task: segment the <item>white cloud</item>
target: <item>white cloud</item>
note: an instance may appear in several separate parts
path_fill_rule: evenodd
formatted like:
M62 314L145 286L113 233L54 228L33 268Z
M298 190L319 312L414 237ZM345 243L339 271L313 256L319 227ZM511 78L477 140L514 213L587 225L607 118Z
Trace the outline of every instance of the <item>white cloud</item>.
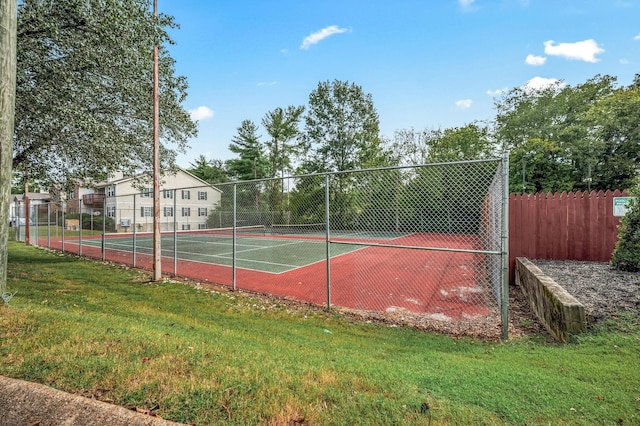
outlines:
M463 11L472 11L476 9L473 5L473 3L476 1L474 0L458 0L458 3L460 7L461 7Z
M543 89L552 86L559 85L559 87L563 87L564 85L560 80L552 78L547 78L536 76L525 83L523 87L525 91L535 91Z
M299 49L308 50L312 45L316 44L325 39L335 34L338 34L348 32L349 30L345 28L341 28L336 25L331 25L320 30L305 37Z
M640 40L640 33L634 37L634 40L638 40L636 41Z
M199 121L207 119L213 117L215 113L213 110L206 106L199 106L198 108L192 109L188 111L192 120L197 121Z
M606 51L600 47L594 39L589 39L583 41L572 43L563 43L555 44L555 41L551 40L544 42L545 52L548 55L561 56L571 60L581 60L587 62L598 62L599 60L595 56Z
M463 99L465 100L460 100L456 101L455 105L460 109L467 109L471 107L473 103L474 102L470 99Z
M623 58L619 60L619 63L623 65L627 65L631 62L628 59L624 58Z
M277 84L277 82L276 81L272 81L270 82L260 82L256 85L259 87L269 86L273 86Z
M507 92L508 90L507 86L503 88L494 90L488 90L486 91L487 95L492 96L498 96L503 94Z
M533 54L530 54L526 57L525 62L526 64L534 66L539 66L544 65L547 59L546 57L531 55Z

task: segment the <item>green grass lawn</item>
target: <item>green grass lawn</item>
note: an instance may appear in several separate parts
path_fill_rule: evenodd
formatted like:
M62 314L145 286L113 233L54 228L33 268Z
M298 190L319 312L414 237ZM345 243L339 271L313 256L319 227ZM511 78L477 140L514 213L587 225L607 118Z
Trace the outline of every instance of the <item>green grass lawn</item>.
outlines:
M623 317L563 345L552 343L541 337L516 339L501 343L453 338L402 328L356 323L335 314L226 291L213 292L176 282L150 283L150 274L46 251L12 242L9 247L8 291L17 293L8 305L0 305L0 374L45 384L70 392L93 396L127 407L149 409L166 419L200 425L214 424L407 425L453 425L640 424L640 325L636 318Z
M65 239L78 241L81 231L83 237L98 236L102 236L102 229L86 229L71 231L73 230L64 229L60 226L48 226L45 224L40 224L39 226L33 225L30 226L30 237L35 238L36 236L45 241L48 238L62 238L63 232ZM10 228L9 237L12 240L24 240L26 230L24 225L17 228ZM20 236L16 235L19 231Z

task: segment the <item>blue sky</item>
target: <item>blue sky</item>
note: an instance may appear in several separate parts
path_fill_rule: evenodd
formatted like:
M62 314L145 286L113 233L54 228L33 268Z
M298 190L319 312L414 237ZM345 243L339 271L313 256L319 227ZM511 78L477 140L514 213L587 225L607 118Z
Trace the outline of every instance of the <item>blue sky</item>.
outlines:
M178 158L178 164L186 168L198 155L225 160L232 157L227 147L243 119L249 119L258 124L268 111L290 105L307 105L309 93L322 81L338 79L355 83L371 94L380 118L381 133L390 139L398 129L449 128L495 117L494 99L502 91L528 84L540 84L557 79L575 86L600 73L616 76L620 85L629 85L640 70L640 0L334 0L158 0L159 11L174 16L181 27L170 34L177 44L170 48L179 75L188 77L189 95L184 106L199 123L199 136L190 141L191 150Z

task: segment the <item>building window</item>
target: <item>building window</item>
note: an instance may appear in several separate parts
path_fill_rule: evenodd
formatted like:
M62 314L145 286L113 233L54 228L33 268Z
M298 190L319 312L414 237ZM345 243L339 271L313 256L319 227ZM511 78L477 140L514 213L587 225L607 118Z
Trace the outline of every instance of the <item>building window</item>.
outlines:
M164 207L164 217L173 217L173 207Z
M207 208L206 208L200 207L202 208L198 208L198 216L207 216Z
M153 192L152 189L153 188L144 188L144 189L141 194L142 197L146 197L147 198L152 197Z
M207 229L207 228L206 224L198 224L198 229Z
M116 215L116 207L114 206L110 207L107 207L107 216L110 217L115 217Z
M182 207L182 216L190 216L190 208L188 207Z
M111 197L115 196L116 189L115 186L108 186L106 189L106 195L107 197Z
M153 207L151 206L143 206L140 211L141 213L141 217L152 217L153 215Z
M183 224L182 226L182 230L190 230L190 224Z
M181 194L182 199L190 199L190 190L183 190L182 189Z
M205 191L198 191L198 200L207 200L207 192Z
M172 199L173 197L173 190L166 189L164 190L163 191L163 198L168 199Z

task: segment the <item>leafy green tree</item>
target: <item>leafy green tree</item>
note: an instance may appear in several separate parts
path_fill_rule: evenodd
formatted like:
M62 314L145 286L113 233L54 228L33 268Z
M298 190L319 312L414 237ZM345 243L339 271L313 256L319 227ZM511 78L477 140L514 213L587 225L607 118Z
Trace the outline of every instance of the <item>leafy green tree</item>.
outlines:
M431 140L429 150L426 158L428 162L438 162L457 161L490 158L495 155L496 150L489 136L489 132L487 128L476 124L467 124L466 126L450 128L446 129L438 134Z
M7 304L13 295L7 292L7 265L8 251L10 191L12 179L12 139L14 124L16 73L15 69L16 59L16 0L0 0L0 189L0 298Z
M586 189L592 185L592 173L602 148L602 143L590 135L591 127L586 113L601 100L613 94L615 90L615 78L608 76L597 76L575 87L559 83L540 89L534 90L522 87L513 89L496 102L495 139L503 143L503 147L511 151L510 164L524 167L511 166L510 171L511 190L520 191L522 187L522 170L538 172L525 176L527 191L557 191ZM608 183L601 182L595 189L607 189ZM548 177L551 170L553 177ZM535 162L529 163L535 157Z
M640 172L640 75L639 73L629 87L617 89L613 94L602 99L592 106L587 115L591 127L592 137L596 140L596 144L601 147L597 160L593 166L593 185L598 188L619 189L629 189Z
M212 184L228 182L229 180L226 170L225 164L222 160L216 159L207 160L204 155L200 155L193 163L190 163L190 168L187 170L194 175L207 182Z
M262 124L266 130L270 138L265 143L267 149L271 171L271 177L276 177L278 174L284 176L286 171L291 169L291 157L299 155L302 148L302 145L298 138L300 132L298 127L301 121L304 110L304 106L288 106L286 110L279 107L272 111L268 112L262 120Z
M355 84L336 80L332 82L320 82L317 88L311 92L309 99L309 107L305 120L305 140L307 144L313 151L318 162L322 164L327 171L341 171L372 167L378 165L381 160L383 151L380 143L379 130L379 118L373 102L372 95L364 93L361 87Z
M151 169L153 148L153 57L151 53L155 42L159 45L159 73L161 158L163 169L169 169L174 165L177 152L184 150L188 139L196 134L196 126L182 105L186 95L187 85L186 78L176 75L173 60L164 45L172 43L165 29L177 27L173 18L162 14L155 18L150 7L150 0L23 0L18 5L18 28L16 117L13 167L28 172L29 176L41 182L62 185L79 179L98 180L117 170L127 173Z
M395 130L392 141L389 143L394 165L413 165L424 164L428 162L429 152L434 140L440 136L442 132L439 130L433 130L425 129L421 131L417 131L413 128L409 129L405 129Z
M275 177L280 176L284 178L286 171L291 171L292 162L291 158L300 154L302 148L302 144L298 137L300 132L298 127L301 121L304 110L304 106L288 106L286 110L279 107L274 110L267 113L262 120L262 124L270 137L265 143L267 149L270 168L270 176ZM285 190L284 179L276 180L269 181L270 204L275 212L276 210L281 217L275 218L276 221L284 221L283 215L286 208L284 194Z
M634 272L640 271L640 202L640 191L636 185L632 191L632 195L636 196L629 210L622 219L617 243L612 258L611 263L616 269Z
M325 214L325 177L317 172L319 171L313 168L318 164L310 162L306 162L301 165L299 171L304 170L305 174L296 181L296 184L291 193L291 198L289 206L292 218L291 222L300 224L311 223L324 223L326 219Z
M574 171L573 167L566 162L562 161L562 150L556 141L537 138L529 138L523 143L512 149L509 154L510 170L509 188L510 192L525 192L530 193L545 192L570 191L574 189L576 183L572 176Z
M379 135L379 118L370 94L365 94L359 85L336 80L332 82L320 82L315 90L309 95L309 106L305 120L305 128L304 139L311 154L306 162L307 168L318 172L337 171L345 171L387 165L389 157L383 149ZM353 215L353 192L355 183L349 174L340 174L330 181L332 209L332 222L334 227L341 228L350 226L350 219Z

